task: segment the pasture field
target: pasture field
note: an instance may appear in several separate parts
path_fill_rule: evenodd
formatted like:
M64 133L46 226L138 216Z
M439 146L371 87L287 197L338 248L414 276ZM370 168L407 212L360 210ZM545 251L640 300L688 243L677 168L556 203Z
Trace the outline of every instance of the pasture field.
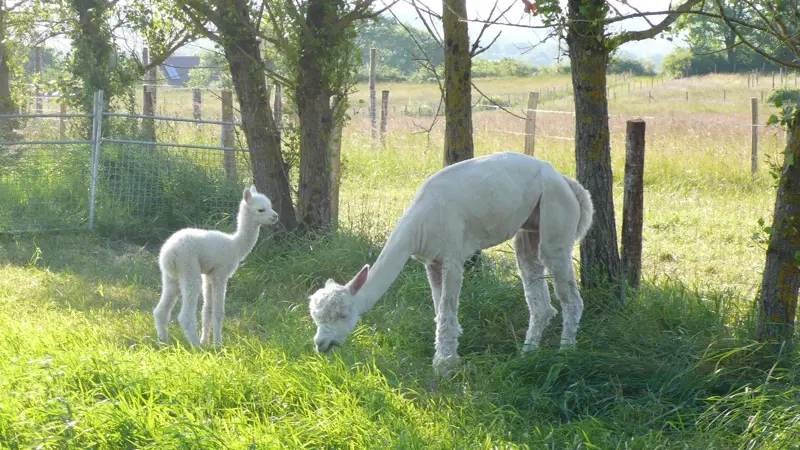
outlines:
M391 116L386 149L370 145L367 120L356 114L344 133L341 232L326 238L286 239L275 245L263 239L231 279L222 348L189 350L175 320L170 324L171 344L157 344L150 314L161 291L156 258L160 233L118 234L108 224L98 232L0 234L0 448L140 448L645 449L787 449L800 447L800 353L794 348L758 344L752 341L754 301L764 263L764 242L758 219L770 220L775 191L767 160L777 160L784 139L780 129L761 129L761 171L750 179L749 97L744 77L715 76L702 79L670 80L652 90L657 103L633 92L611 102L615 202L621 227L625 119L634 115L649 116L645 173L644 284L638 292L627 292L624 307L617 302L617 293L601 289L582 292L586 306L575 351L557 352L561 315L549 326L539 353L520 356L528 315L509 243L484 252L483 263L466 276L460 307L462 369L451 379L437 379L432 368L434 330L432 302L422 266L411 260L385 297L364 316L348 342L327 356L314 353L312 341L315 328L308 314L307 297L330 277L344 283L364 264L373 262L396 220L423 179L441 167L442 119L427 134L418 132L432 117ZM567 174L575 175L571 115L538 113L536 154ZM479 111L474 116L476 154L522 149L522 121L499 111ZM484 80L487 95L501 96L561 80ZM391 86L393 98L414 101L435 95L435 86ZM186 117L191 110L179 91L163 97L165 106ZM192 216L188 208L185 219L230 229L230 221ZM562 100L539 106L554 111L567 109L568 101ZM684 103L686 88L709 102ZM725 103L711 98L722 86L729 90Z

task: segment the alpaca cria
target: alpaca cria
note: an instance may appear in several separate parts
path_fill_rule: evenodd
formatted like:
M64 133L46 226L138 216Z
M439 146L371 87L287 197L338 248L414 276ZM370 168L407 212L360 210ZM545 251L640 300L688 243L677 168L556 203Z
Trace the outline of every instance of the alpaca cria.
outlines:
M449 374L459 363L457 352L458 338L462 331L457 316L464 261L476 251L497 245L513 237L516 260L523 283L530 319L523 350L528 351L538 347L544 329L557 312L551 303L544 275L545 266L554 280L556 293L562 305L563 323L561 347L573 347L584 304L578 291L572 261L573 244L585 235L592 223L593 207L589 193L577 182L557 172L549 163L519 153L505 152L460 162L444 168L425 181L396 225L372 268L367 265L344 286L330 280L310 297L310 313L318 328L314 339L317 351L324 352L347 338L362 314L370 309L388 289L410 256L425 264L435 309L436 334L434 366L441 375Z
M214 345L219 345L221 341L227 282L256 243L261 225L277 223L278 215L272 208L271 201L253 187L244 190L237 218L237 229L233 235L214 230L205 230L188 228L177 231L166 240L160 250L159 261L163 285L161 298L153 313L158 338L162 341L168 341L167 324L180 292L182 299L179 321L189 342L195 346L208 342L213 328ZM196 311L198 298L202 292L203 297L202 320L202 337L198 340Z

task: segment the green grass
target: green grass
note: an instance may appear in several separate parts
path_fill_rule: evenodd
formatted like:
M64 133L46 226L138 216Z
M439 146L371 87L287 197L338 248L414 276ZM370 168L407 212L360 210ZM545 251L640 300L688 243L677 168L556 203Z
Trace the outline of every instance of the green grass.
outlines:
M207 210L169 208L174 218L132 216L147 221L123 233L127 215L95 232L0 235L0 448L221 448L574 449L673 449L798 448L800 425L800 352L793 347L778 348L753 343L753 303L765 257L757 219L770 217L775 188L764 164L754 181L749 174L749 130L712 122L739 120L739 107L721 104L709 111L685 108L676 87L675 100L652 114L681 120L649 120L645 179L644 284L638 293L629 292L623 308L607 290L583 291L586 307L574 352L559 353L560 315L546 332L541 352L520 356L528 315L508 243L487 251L485 263L465 280L459 316L464 329L459 350L465 364L453 379L437 379L432 369L434 330L432 304L422 266L410 261L385 297L363 318L347 343L328 356L313 351L314 326L307 311L307 297L330 277L342 282L372 261L420 182L441 165L441 123L429 135L415 133L414 119L393 118L385 149L371 147L363 134L367 123L356 117L345 133L341 215L345 231L325 239L261 242L230 281L223 348L190 351L175 320L170 324L171 344L157 344L150 314L161 292L156 257L163 225L195 220ZM568 174L574 174L574 142L564 139L574 125L559 115L540 115L536 154ZM522 149L522 137L495 130L522 131L522 123L494 111L475 114L477 154ZM612 152L616 209L621 213L624 157L624 120L612 121ZM181 193L198 183L211 190L220 176L188 177L183 190L162 189L166 205L180 206ZM781 140L764 129L761 138L762 160L779 152ZM495 96L515 86L515 80L490 80ZM729 82L722 76L702 80L669 82L714 86ZM209 221L229 229L229 222L215 218ZM627 107L648 108L641 100Z

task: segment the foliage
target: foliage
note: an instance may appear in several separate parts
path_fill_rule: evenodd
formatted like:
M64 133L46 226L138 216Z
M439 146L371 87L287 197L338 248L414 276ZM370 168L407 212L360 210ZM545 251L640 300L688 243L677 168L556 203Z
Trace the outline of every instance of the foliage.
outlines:
M232 90L233 86L228 63L221 49L217 48L212 51L202 51L197 54L200 58L199 67L190 69L189 72L189 81L186 83L187 87L225 89Z
M377 72L379 76L396 71L403 79L407 79L420 68L418 60L429 59L435 67L441 67L444 63L444 55L443 50L425 30L421 30L409 25L402 26L395 18L382 16L378 16L373 19L364 21L358 25L355 45L361 52L361 64L364 68L359 72L359 76L368 71L369 59L369 48L375 47L378 64L384 69Z
M572 69L570 63L562 63L560 62L552 66L544 67L540 68L540 73L544 75L551 75L549 76L558 75L566 75L572 73Z
M682 72L683 75L699 75L711 73L715 70L722 72L744 72L776 67L773 63L746 46L742 45L733 30L719 16L720 6L714 1L704 3L704 11L712 15L687 14L679 18L671 34L673 38L683 37L688 45L689 50L678 49L673 52L678 59L686 58L687 52L690 56L690 72ZM751 22L757 20L754 11L743 2L731 0L720 0L726 15L736 21ZM790 56L786 49L780 49L776 40L767 35L763 35L752 29L742 29L748 38L762 42L762 45L776 49L777 55ZM678 75L677 71L673 70L673 75Z
M539 70L533 66L513 58L505 58L498 60L489 60L478 57L472 59L472 78L503 77L520 77L529 76L537 74Z
M712 73L716 70L722 70L728 65L722 53L717 53L697 54L688 49L678 48L666 56L662 62L662 67L661 72L666 75L671 77L678 78Z
M626 57L612 57L609 63L608 70L609 73L630 73L639 76L651 76L655 74L655 69L653 63L649 61L644 61Z

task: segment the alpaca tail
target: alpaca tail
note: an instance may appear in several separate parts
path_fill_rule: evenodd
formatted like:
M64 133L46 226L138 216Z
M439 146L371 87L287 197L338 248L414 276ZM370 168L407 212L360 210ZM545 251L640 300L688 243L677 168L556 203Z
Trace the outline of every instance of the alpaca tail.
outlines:
M576 236L576 241L580 241L586 234L591 226L594 212L593 204L590 193L577 181L562 175L572 190L580 206L580 216L577 227Z

